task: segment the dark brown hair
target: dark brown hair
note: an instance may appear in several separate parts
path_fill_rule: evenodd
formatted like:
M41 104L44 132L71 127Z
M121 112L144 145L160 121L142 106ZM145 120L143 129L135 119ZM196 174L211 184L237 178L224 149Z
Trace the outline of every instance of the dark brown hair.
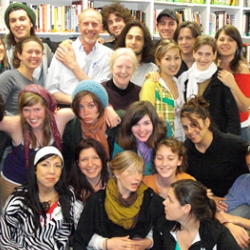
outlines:
M245 64L245 59L243 58L242 53L243 44L241 35L237 28L232 25L225 25L216 32L215 37L216 41L217 41L220 35L220 33L224 31L225 34L229 36L236 42L238 47L236 51L233 59L230 63L230 69L233 71L231 72L236 72L240 65L240 62L244 62ZM220 55L218 51L217 53L217 59L221 58L220 57Z
M80 102L83 96L90 95L92 97L93 101L97 107L99 114L98 118L102 117L104 114L104 107L102 103L98 97L94 94L92 92L86 91L79 91L75 96L72 102L72 108L75 115L80 119L81 119L79 115L79 108Z
M154 106L148 101L138 101L131 104L128 108L126 112L119 131L117 141L122 148L126 150L136 150L137 148L136 138L134 136L132 132L132 127L136 124L146 115L148 115L152 123L153 127L153 131L151 135L146 143L148 147L155 149L158 142L166 137L167 128L164 122L159 117L156 111Z
M131 22L126 25L119 36L119 37L114 47L114 49L120 48L122 47L126 47L126 38L127 34L132 27L138 27L142 30L144 37L144 44L142 52L142 60L141 62L145 63L154 62L154 49L155 47L151 37L150 33L148 29L144 24L137 22Z
M106 5L102 7L101 14L103 19L103 23L104 29L108 31L109 32L108 26L107 22L110 14L113 14L124 19L125 24L132 21L133 18L130 13L130 10L129 10L119 3L114 3L110 5Z
M181 110L180 116L181 118L185 117L187 118L199 128L200 128L200 126L197 120L190 116L193 114L195 114L204 121L207 117L208 119L209 117L210 123L209 129L212 130L213 128L212 119L209 110L208 111L209 103L201 96L192 95L190 99L185 103L184 104Z

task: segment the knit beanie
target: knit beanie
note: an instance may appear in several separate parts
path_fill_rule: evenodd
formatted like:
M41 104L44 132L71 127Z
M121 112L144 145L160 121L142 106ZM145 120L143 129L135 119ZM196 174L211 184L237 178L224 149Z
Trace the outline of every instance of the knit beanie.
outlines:
M31 8L24 4L20 3L13 3L12 5L11 3L5 11L4 16L5 23L9 30L10 26L9 28L9 16L10 10L16 7L18 7L26 11L34 27L36 23L36 16L34 12Z
M78 83L72 94L72 101L79 92L83 91L87 91L92 93L96 95L100 100L104 107L104 108L107 107L109 101L108 99L108 95L104 87L99 83L90 79L86 80L84 80Z

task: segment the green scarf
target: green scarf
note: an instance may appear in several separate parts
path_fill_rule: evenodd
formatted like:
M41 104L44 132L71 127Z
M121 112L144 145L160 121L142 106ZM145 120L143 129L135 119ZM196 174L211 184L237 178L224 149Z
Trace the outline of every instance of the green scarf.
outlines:
M144 191L149 188L142 182L139 186L136 192L131 193L130 197L127 199L123 199L117 188L117 184L115 178L110 178L107 184L105 202L104 206L109 219L114 223L122 227L127 230L133 228L136 224L141 205L143 201L144 195Z

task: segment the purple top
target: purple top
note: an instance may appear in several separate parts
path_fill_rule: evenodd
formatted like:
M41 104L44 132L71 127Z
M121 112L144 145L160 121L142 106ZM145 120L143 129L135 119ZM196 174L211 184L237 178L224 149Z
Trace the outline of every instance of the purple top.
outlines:
M21 185L25 183L27 179L28 170L26 166L25 151L24 145L21 144L17 146L12 145L12 147L5 159L3 169L3 173L4 177L5 177L11 181L12 181ZM30 157L37 151L33 149L30 149L29 154ZM51 145L55 146L55 142Z

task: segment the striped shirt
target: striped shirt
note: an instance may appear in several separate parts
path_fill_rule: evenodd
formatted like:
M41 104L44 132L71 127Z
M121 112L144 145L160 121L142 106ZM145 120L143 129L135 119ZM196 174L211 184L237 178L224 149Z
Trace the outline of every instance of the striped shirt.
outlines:
M3 215L0 219L0 249L3 250L48 250L65 250L71 234L73 223L68 223L64 221L61 207L59 202L52 204L47 214L46 224L42 215L40 219L41 223L41 227L36 230L32 219L34 214L30 208L24 209L24 197L12 194L7 201L5 206ZM71 202L71 209L70 214L73 220L73 207L75 199L72 191ZM24 192L28 192L24 187L20 187Z

